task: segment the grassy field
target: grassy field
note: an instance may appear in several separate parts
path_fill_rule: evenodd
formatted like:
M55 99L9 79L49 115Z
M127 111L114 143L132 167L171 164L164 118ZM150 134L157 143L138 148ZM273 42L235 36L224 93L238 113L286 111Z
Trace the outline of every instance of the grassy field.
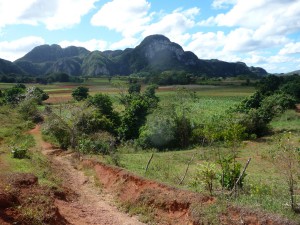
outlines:
M247 160L251 157L251 162L246 172L247 174L245 180L244 193L235 199L230 200L236 204L249 206L259 210L263 209L267 211L274 212L294 219L300 222L300 217L292 212L289 207L288 189L285 179L278 166L271 157L271 152L278 147L277 139L280 134L285 131L289 131L293 132L296 141L300 142L300 115L293 110L289 110L279 117L274 119L271 124L274 133L266 137L250 141L245 141L239 149L238 160L244 167ZM136 147L131 143L124 143L119 149L118 157L121 165L125 168L137 174L175 186L196 191L204 191L203 187L192 187L191 184L198 165L206 161L216 163L220 152L231 151L223 146L195 146L185 150L177 151L159 152L154 149L142 150ZM160 99L160 106L165 107L172 103L178 103L178 89L185 88L196 93L196 98L192 101L182 101L189 109L188 113L194 122L198 123L212 118L212 116L224 114L231 107L238 103L244 98L252 94L256 90L252 87L240 86L186 85L184 86L168 86L160 87L157 91L157 95ZM100 78L91 78L80 85L88 87L92 95L96 93L105 93L111 96L116 108L120 107L118 100L118 96L120 92L126 90L126 82L123 80L114 79L109 84L108 79ZM47 103L56 104L65 102L71 100L71 91L79 84L61 83L47 85L41 85L40 87L49 93L50 97ZM189 162L193 156L187 175L182 185L178 184L182 178ZM220 182L215 182L215 194L219 195L221 191ZM145 168L150 157L154 151L154 156L147 172L145 172ZM8 128L3 127L0 131L0 135L10 135ZM9 86L9 84L0 84L0 90ZM104 159L99 156L99 160Z
M240 148L237 161L244 166L249 158L252 159L247 170L244 186L244 190L245 194L241 194L237 199L230 199L236 204L251 207L255 209L264 210L280 214L296 220L300 222L300 217L292 212L289 207L289 195L288 188L285 177L277 163L271 158L270 154L278 146L276 141L280 132L293 130L296 141L300 142L300 128L299 123L300 115L293 111L289 111L271 123L276 133L272 135L252 141L245 141ZM154 150L146 152L138 150L134 152L132 146L123 146L120 150L120 162L123 167L140 175L166 183L177 187L201 192L205 191L201 186L196 188L191 185L195 173L199 164L208 161L217 164L218 152L225 152L230 150L226 148L217 146L209 147L204 147L198 146L194 148L181 151L158 152ZM195 156L191 163L186 177L182 185L178 185L184 174L187 166L194 154ZM220 182L215 182L215 194L219 195L221 191ZM146 173L145 170L147 163L151 156L152 152L154 152L154 156ZM285 120L288 116L289 120Z
M128 86L127 81L121 78L115 78L110 81L106 78L90 78L82 83L56 83L44 85L40 84L29 84L26 86L35 86L39 87L48 93L50 97L47 101L47 103L54 103L66 102L72 100L71 94L72 90L81 85L89 88L90 95L94 95L96 93L104 93L108 94L112 96L117 96L121 92L125 92ZM175 91L180 88L186 88L192 91L195 91L199 97L208 97L208 96L212 98L217 97L240 97L239 99L243 97L247 96L254 92L254 87L232 86L224 86L202 85L176 85L174 86L165 86L161 87L157 90L158 94L162 101L167 100L171 96L175 95ZM2 90L13 86L16 84L4 83L0 83L0 90Z

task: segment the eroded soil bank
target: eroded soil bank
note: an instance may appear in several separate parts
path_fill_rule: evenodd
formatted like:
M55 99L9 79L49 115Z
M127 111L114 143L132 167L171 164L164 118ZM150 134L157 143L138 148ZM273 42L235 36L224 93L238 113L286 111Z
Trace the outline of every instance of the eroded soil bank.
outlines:
M243 208L234 207L228 204L224 205L218 207L219 201L213 197L176 188L137 176L123 169L107 165L103 163L90 160L85 160L81 163L86 167L93 168L104 189L115 194L119 201L136 206L145 206L152 210L153 219L157 222L153 224L226 224L230 225L238 224L265 225L263 224L273 225L296 224L290 221L283 219L278 216Z

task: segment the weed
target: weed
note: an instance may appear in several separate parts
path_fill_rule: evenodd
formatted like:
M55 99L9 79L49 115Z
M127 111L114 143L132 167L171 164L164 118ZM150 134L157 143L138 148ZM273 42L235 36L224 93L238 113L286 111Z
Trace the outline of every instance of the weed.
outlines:
M142 203L137 203L125 202L120 205L120 208L124 211L130 215L136 215L138 216L140 221L147 224L152 225L150 224L155 224L155 215L154 210L153 208Z
M228 205L225 199L219 198L216 202L208 205L206 204L195 204L191 206L191 217L199 224L203 224L216 225L221 224L221 214L226 212Z

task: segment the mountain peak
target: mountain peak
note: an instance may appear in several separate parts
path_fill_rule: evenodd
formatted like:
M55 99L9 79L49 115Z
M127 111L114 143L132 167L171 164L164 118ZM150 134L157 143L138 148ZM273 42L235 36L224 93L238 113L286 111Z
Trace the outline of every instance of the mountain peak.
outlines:
M184 51L181 46L175 43L171 42L168 38L163 35L155 34L156 35L151 35L147 37L141 42L139 46L136 47L137 50L142 51L144 52L144 56L149 60L151 60L156 56L159 54L164 54L168 52L167 57L168 57L174 54L178 60L182 60L181 59L184 53Z
M170 39L164 36L164 35L159 34L155 34L153 35L147 36L141 43L140 45L145 45L151 43L155 41L170 43L171 43Z
M243 74L247 74L266 75L266 71L260 68L250 68L245 64L241 62L232 63L216 60L201 60L193 52L187 52L178 44L170 41L170 39L161 34L155 34L147 37L136 47L131 49L111 51L107 50L102 52L98 51L89 52L86 48L72 46L64 48L58 45L44 45L36 47L22 58L19 59L14 63L24 71L32 75L43 75L55 72L63 72L72 75L88 75L92 76L105 75L128 75L132 73L137 73L143 71L153 71L160 72L168 70L182 70L193 74L196 76L200 75L215 76L235 76Z

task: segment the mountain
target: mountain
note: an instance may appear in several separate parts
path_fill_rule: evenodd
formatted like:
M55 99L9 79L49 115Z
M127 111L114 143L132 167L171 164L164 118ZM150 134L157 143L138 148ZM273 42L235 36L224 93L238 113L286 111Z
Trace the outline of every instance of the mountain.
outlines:
M294 75L295 74L300 75L300 70L297 70L283 74L286 75Z
M106 51L95 51L91 52L84 48L71 46L72 47L62 48L58 45L44 45L36 47L21 58L15 61L13 64L29 75L43 75L60 72L75 76L82 75L88 76L107 75L128 75L133 73L146 72L160 72L168 70L180 70L188 72L198 76L202 75L218 77L222 77L242 75L253 75L262 76L268 74L264 69L257 67L248 67L245 63L239 62L234 63L222 61L216 59L208 60L199 59L193 52L184 51L182 47L176 43L172 42L166 37L162 35L152 35L145 38L139 45L134 48L128 48L124 50Z
M0 59L0 74L2 75L17 74L24 75L25 73L22 69L13 63L9 61L2 59Z
M59 72L63 72L74 76L81 75L82 73L81 67L83 60L90 52L84 48L80 47L71 46L66 48L62 48L58 45L43 45L36 47L31 51L21 58L15 61L14 63L21 68L28 74L35 75L43 75L51 73Z

